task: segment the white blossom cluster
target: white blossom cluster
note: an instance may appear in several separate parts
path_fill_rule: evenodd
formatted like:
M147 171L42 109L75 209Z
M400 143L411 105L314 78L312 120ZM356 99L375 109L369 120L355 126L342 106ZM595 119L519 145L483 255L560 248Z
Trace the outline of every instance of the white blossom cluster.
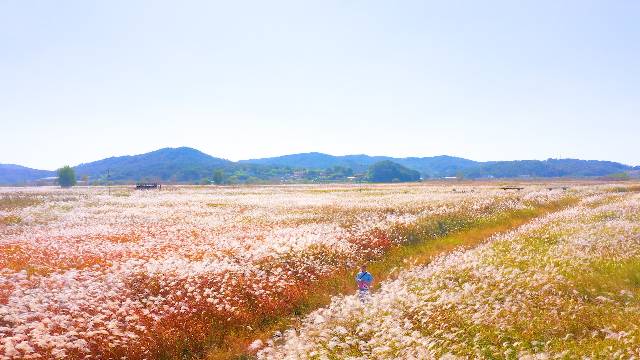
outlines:
M614 194L596 191L573 207L535 220L513 231L496 236L477 248L443 255L431 263L405 271L397 279L387 282L363 305L355 295L335 297L330 305L311 313L298 329L289 329L278 341L270 340L265 344L257 340L252 345L260 359L422 359L461 358L550 359L638 359L640 355L640 193Z
M0 188L0 199L27 198L35 200L29 207L0 207L0 218L11 216L21 221L0 225L0 359L27 358L154 358L162 348L187 336L197 340L207 338L211 324L244 324L266 314L276 314L293 299L303 298L313 282L365 259L384 255L387 249L407 240L393 235L393 230L433 216L454 216L470 221L488 218L507 211L525 209L557 200L566 195L561 191L548 191L542 186L519 192L507 192L491 187L461 187L454 193L449 186L402 185L339 186L192 187L173 187L157 191L136 191L122 188L113 190L110 196L105 188L38 189Z

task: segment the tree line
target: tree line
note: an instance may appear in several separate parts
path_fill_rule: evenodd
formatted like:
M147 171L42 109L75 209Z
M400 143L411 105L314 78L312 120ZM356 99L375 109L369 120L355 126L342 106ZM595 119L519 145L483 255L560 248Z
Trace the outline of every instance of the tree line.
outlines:
M214 169L209 177L205 177L191 183L224 185L241 184L296 182L344 182L348 181L381 183L388 182L404 182L420 180L420 173L393 162L386 160L372 164L366 173L356 174L351 168L343 166L335 166L325 169L306 169L276 168L260 169L260 167L252 167L236 169L228 169L220 168ZM72 167L65 165L57 171L59 185L64 188L75 186L77 182L75 171ZM105 181L95 181L94 184L105 184ZM141 179L148 182L148 179ZM254 171L258 169L263 171Z

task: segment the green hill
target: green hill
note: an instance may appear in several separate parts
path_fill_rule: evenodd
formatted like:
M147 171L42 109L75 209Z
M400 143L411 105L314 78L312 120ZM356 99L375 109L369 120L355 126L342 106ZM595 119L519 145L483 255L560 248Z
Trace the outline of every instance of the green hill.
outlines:
M632 167L615 162L590 160L566 159L548 159L543 161L537 160L503 161L496 161L481 163L474 167L466 169L462 172L466 178L484 178L488 177L503 178L530 177L593 177L610 175L611 174L624 172L632 169Z
M55 171L41 170L34 169L18 165L10 164L0 164L0 184L22 184L31 182L35 180L47 177L56 176Z
M405 182L418 181L420 178L420 174L418 171L409 169L401 165L388 160L377 162L371 165L368 171L367 176L368 181L373 182Z
M234 166L234 162L213 157L195 149L184 147L177 148L166 148L139 155L113 157L94 162L82 164L75 166L77 177L88 176L93 180L107 180L107 171L109 171L111 181L124 181L128 180L139 181L157 181L192 182L211 176L213 169L218 168L229 168Z

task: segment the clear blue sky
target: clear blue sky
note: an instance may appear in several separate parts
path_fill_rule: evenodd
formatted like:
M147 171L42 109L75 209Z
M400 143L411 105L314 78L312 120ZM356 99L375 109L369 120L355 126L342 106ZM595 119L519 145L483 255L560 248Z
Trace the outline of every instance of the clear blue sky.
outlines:
M536 159L563 157L611 160L640 165L640 1L297 1L52 1L0 0L0 163L14 163L51 170L67 163L73 165L114 155L135 154L170 146L191 146L215 156L234 160L312 151L334 154L363 153L374 155L409 156L455 155L478 160Z

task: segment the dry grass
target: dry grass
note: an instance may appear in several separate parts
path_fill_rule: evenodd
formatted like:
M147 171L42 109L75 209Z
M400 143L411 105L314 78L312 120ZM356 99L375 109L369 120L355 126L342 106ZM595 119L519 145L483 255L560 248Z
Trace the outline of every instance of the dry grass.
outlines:
M0 197L0 211L8 212L17 210L28 207L42 204L43 200L38 197L32 196L21 196L23 195L15 196L10 196L7 195Z
M0 218L0 225L16 225L21 223L22 222L22 218L16 215L9 215L1 217Z

